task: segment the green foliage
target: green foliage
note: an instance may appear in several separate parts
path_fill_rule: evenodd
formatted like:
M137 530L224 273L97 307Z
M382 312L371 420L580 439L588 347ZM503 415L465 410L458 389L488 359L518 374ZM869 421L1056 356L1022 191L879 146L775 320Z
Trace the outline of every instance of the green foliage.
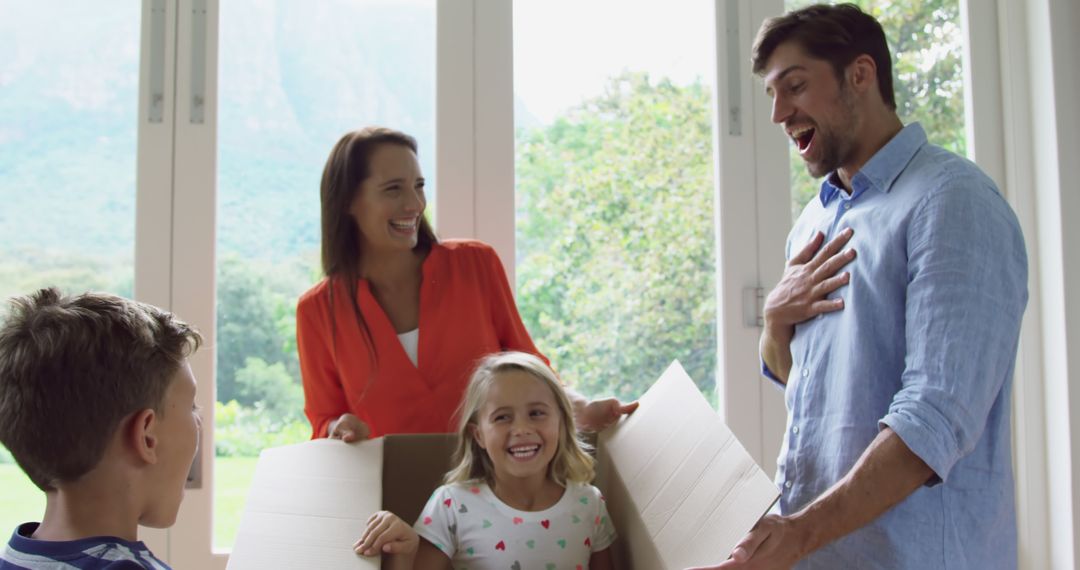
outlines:
M4 301L13 296L30 294L43 287L54 286L66 293L77 294L89 291L101 291L131 297L134 277L133 264L130 258L109 258L102 256L68 254L33 248L16 248L5 252L0 261L0 301ZM8 303L4 302L0 309L0 319L6 312Z
M215 455L219 457L256 457L264 448L303 442L311 436L310 426L305 420L283 421L274 418L261 401L252 408L244 407L234 400L227 403L215 402Z
M295 343L295 305L297 297L311 282L309 260L305 257L274 266L246 261L235 255L225 255L218 262L217 356L217 381L218 401L238 400L242 405L253 406L258 400L256 391L241 392L236 375L248 364L248 358L258 359L265 364L280 364L282 369L298 386L299 382L299 366Z
M963 36L960 21L958 0L858 0L854 2L881 22L893 57L894 88L898 115L905 124L917 121L924 127L931 142L962 155L966 152L963 94L962 54ZM793 146L790 155L793 218L797 216L809 200L818 194L819 184L811 179ZM787 0L786 7L790 10L817 3L813 0Z
M627 399L639 396L673 359L678 357L706 394L714 388L716 356L712 154L710 91L699 83L681 88L667 81L652 83L646 75L629 73L612 79L605 93L573 110L549 127L518 131L518 302L522 316L540 349L551 358L562 375L587 395L611 394Z
M288 372L281 362L270 365L258 357L247 357L245 366L237 372L235 378L238 395L245 400L254 403L272 421L282 423L305 420L302 412L304 401L303 392L300 386Z

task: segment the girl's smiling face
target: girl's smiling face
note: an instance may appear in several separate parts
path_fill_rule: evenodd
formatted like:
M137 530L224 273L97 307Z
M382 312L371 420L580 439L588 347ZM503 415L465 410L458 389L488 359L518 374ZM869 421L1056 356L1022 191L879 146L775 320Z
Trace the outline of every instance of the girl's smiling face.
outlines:
M486 451L492 462L495 481L531 481L547 479L549 465L558 450L562 427L561 413L555 398L547 384L526 371L512 369L497 373L488 390L486 401L478 411L473 436L480 447Z

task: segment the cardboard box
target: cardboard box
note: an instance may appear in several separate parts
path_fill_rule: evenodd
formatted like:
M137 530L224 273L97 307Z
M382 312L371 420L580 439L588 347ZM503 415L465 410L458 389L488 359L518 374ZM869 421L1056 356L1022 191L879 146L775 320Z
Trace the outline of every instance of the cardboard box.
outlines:
M677 361L673 363L642 398L639 410L599 436L597 485L603 491L620 539L615 544L616 569L673 570L723 561L738 541L779 497L778 491L712 409ZM261 454L228 568L235 570L262 569L377 569L380 561L355 555L351 549L371 513L385 508L412 522L449 467L454 438L447 435L399 435L351 445L326 439L266 450Z

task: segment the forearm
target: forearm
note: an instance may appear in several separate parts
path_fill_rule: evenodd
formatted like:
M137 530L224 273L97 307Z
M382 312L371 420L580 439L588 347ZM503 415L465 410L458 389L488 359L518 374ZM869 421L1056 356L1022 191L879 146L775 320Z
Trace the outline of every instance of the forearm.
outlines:
M807 554L868 524L902 501L926 483L934 473L890 428L882 430L844 478L806 508L792 516L792 520L801 530L803 555Z
M786 384L792 365L792 358L790 350L791 334L786 331L777 331L767 323L763 330L759 344L759 351L766 366L780 382Z

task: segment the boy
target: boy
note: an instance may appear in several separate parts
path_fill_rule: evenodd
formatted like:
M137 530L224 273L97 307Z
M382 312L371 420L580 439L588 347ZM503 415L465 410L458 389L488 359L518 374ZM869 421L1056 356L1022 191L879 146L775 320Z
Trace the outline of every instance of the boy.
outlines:
M137 538L137 526L168 527L174 523L200 436L200 421L194 399L197 387L186 359L202 342L198 333L172 315L155 307L110 295L93 293L64 297L55 289L44 289L31 296L12 299L10 314L0 327L0 439L32 481L46 493L47 503L42 523L24 523L15 530L5 550L0 550L0 570L53 568L104 569L144 568L167 569Z

